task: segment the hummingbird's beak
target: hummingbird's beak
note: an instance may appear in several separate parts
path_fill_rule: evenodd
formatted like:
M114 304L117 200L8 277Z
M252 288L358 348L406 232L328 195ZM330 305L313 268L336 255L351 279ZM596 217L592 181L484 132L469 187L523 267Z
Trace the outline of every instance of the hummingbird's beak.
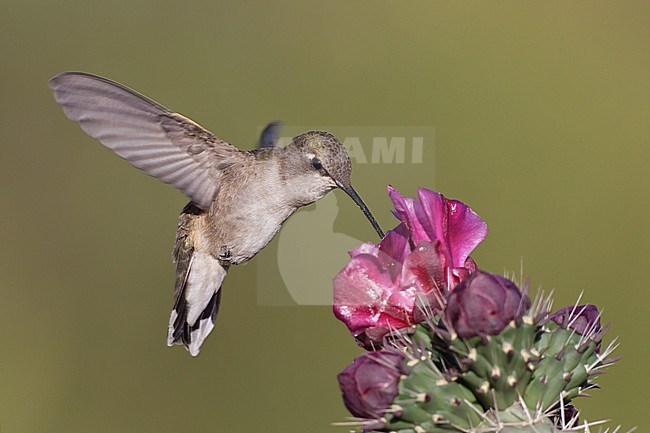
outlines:
M364 214L368 219L372 225L381 238L384 238L384 233L379 225L373 216L370 211L361 198L353 188L351 185L344 186L343 184L337 181L337 185L350 196L355 203L359 206Z

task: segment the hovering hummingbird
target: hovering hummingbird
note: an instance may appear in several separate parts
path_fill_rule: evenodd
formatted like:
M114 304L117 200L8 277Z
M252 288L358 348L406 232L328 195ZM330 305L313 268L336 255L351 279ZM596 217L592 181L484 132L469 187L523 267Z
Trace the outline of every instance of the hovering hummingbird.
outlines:
M84 131L136 167L150 175L181 190L190 200L180 214L173 255L176 271L174 302L168 328L168 345L183 344L193 357L198 355L201 345L213 328L220 304L222 283L230 266L247 262L270 242L287 218L299 208L313 203L335 188L343 189L361 209L379 235L383 238L383 232L367 207L350 184L351 162L346 150L336 137L324 131L309 131L297 136L285 147L276 147L278 123L271 123L262 134L258 149L243 151L216 136L193 121L122 85L102 77L80 72L64 72L52 78L49 83L56 99L69 119L79 122Z

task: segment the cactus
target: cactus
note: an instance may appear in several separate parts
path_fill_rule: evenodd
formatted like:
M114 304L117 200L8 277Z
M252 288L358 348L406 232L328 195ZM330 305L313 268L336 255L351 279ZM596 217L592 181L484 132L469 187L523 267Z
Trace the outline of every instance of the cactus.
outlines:
M352 253L353 260L335 279L335 312L348 326L360 345L370 351L360 356L338 376L346 406L356 418L351 424L360 432L433 433L456 432L472 433L559 432L589 432L590 423L580 423L578 412L570 403L596 385L594 379L617 359L609 357L616 346L615 341L602 350L602 339L606 329L601 327L599 310L593 305L573 305L551 314L551 298L538 295L533 303L528 296L528 284L520 282L521 289L509 279L478 270L469 253L485 235L484 225L478 216L460 202L447 206L450 201L434 192L420 192L420 200L404 199L392 188L390 193L402 222L395 232L389 232L379 245L364 244ZM371 298L373 304L369 306L359 301ZM462 208L462 215L452 214Z
M592 379L615 360L609 357L614 345L599 353L598 349L603 333L596 318L582 334L571 325L577 316L563 325L550 320L549 301L538 302L507 323L503 329L493 335L462 335L454 327L455 320L446 313L455 300L451 299L444 310L411 328L394 331L385 338L382 348L362 355L354 363L364 365L362 361L372 357L377 367L370 378L385 395L384 410L374 409L374 413L354 409L365 400L363 395L350 396L349 388L355 384L355 375L366 373L360 365L354 374L348 368L339 376L342 392L348 399L356 398L356 403L345 403L358 418L362 432L434 433L443 432L538 432L587 431L585 424L578 430L577 412L569 403L595 385ZM456 288L460 293L487 274L478 271ZM376 390L366 383L365 389L376 396ZM385 377L394 378L390 384L385 383ZM586 307L580 306L571 308L577 312Z

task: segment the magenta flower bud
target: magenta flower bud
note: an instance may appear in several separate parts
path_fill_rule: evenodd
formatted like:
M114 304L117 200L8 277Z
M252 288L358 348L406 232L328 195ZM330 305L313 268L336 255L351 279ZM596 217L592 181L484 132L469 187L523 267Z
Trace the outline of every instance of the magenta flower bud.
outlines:
M549 318L565 329L570 329L581 335L585 335L597 343L596 351L599 352L603 333L600 321L600 313L595 305L588 304L577 306L573 305L567 306L559 310Z
M554 416L555 424L558 428L563 429L571 425L576 426L579 424L579 413L577 409L572 405L565 405L563 410L563 414L559 407L556 411Z
M356 358L352 364L347 367L338 375L339 385L342 392L345 405L354 416L365 419L373 419L380 418L391 405L398 393L398 384L405 367L403 365L404 356L396 351L381 350L367 353Z
M475 336L497 335L512 321L519 321L525 312L531 305L530 300L527 295L522 293L516 285L506 278L481 271L476 271L464 280L453 290L448 299L446 314L452 327L461 338L469 338Z
M551 316L551 319L559 325L566 329L571 329L581 335L584 335L589 332L598 332L601 330L600 319L600 313L595 305L587 304L588 305L572 306L567 306L561 309Z

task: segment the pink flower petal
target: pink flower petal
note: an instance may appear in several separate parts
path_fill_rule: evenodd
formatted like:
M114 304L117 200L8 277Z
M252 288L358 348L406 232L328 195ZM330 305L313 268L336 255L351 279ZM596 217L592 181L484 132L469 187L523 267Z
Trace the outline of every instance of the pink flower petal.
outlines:
M488 232L487 224L470 208L461 202L456 200L449 200L449 209L448 236L452 257L452 261L455 266L463 266L471 253L485 238Z
M334 279L334 314L347 325L353 335L358 335L370 328L393 328L398 329L409 325L410 310L405 309L405 300L400 299L399 290L393 279L389 270L380 259L369 254L361 254L354 258L350 262Z
M446 289L447 285L446 274L445 270L446 264L444 258L438 255L435 243L422 242L406 259L402 268L402 272L400 282L400 288L405 289L412 287L416 288L419 293L427 293L435 289L441 293Z
M460 201L447 199L443 195L431 190L419 188L418 193L422 207L427 215L434 232L430 234L433 238L441 242L442 246L440 249L443 254L450 256L452 267L463 267L469 255L485 238L487 234L487 225L473 210Z
M367 242L359 245L349 252L350 258L354 258L360 255L367 254L371 255L376 256L378 251L378 246L371 242Z
M430 242L434 239L427 234L427 228L430 232L432 228L423 226L422 224L429 225L426 214L419 202L412 198L404 197L395 189L391 186L388 186L389 195L395 207L394 215L406 226L410 233L411 240L417 245L420 241Z
M411 248L409 242L410 233L404 224L400 224L395 229L388 231L384 238L382 240L379 245L379 250L387 255L397 262L403 263L406 257L410 252Z

